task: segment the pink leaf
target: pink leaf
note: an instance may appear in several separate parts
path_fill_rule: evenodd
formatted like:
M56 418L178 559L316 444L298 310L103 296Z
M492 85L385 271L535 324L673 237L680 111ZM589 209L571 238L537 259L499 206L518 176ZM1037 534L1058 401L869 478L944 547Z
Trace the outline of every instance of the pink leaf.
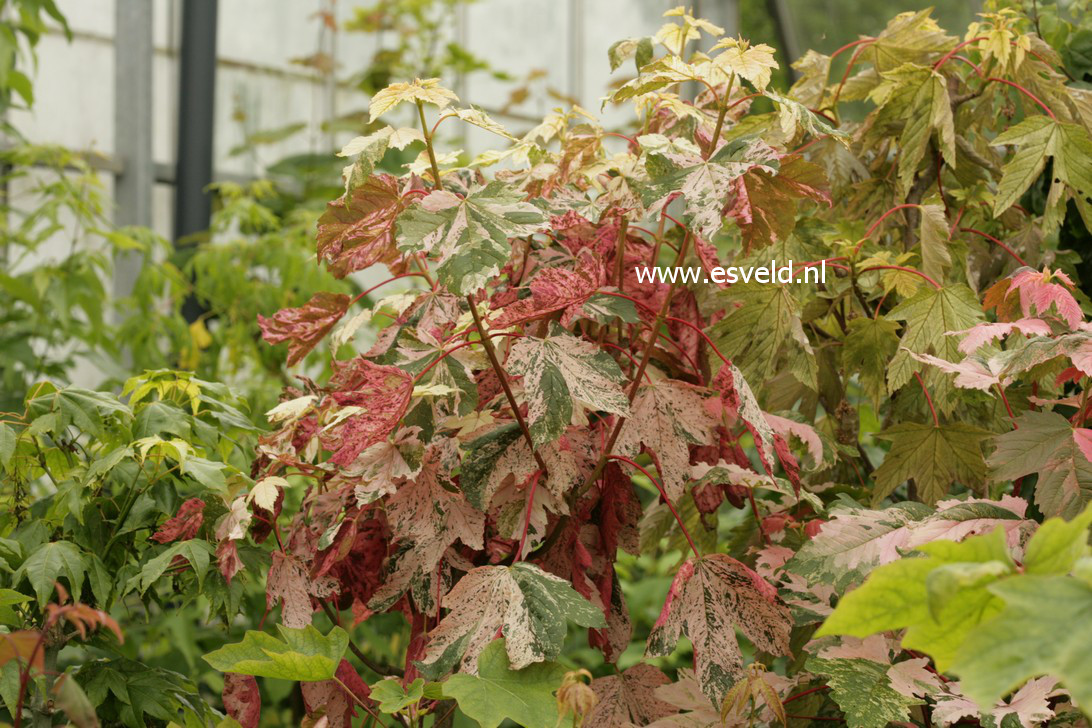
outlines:
M258 315L259 325L264 339L272 344L290 341L287 365L292 366L304 358L322 339L344 315L351 301L348 295L321 292L314 295L307 303L300 307L283 309L270 318Z
M195 538L203 522L203 512L206 504L200 498L191 498L184 502L179 508L176 515L162 524L162 525L150 539L162 544L182 540L189 540Z
M224 677L224 687L222 693L222 699L226 712L244 728L258 728L261 710L261 699L259 690L256 680L253 676L233 673L226 673Z

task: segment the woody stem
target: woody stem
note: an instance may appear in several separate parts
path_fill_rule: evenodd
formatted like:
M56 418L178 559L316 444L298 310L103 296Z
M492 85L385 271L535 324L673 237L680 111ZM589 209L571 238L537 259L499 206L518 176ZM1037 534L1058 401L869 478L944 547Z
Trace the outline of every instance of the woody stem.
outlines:
M511 388L506 374L498 358L491 339L484 326L477 309L473 294L468 294L467 299L474 322L482 343L493 369L496 374L517 422L529 446L538 466L545 475L549 472L542 457L537 451L530 433Z

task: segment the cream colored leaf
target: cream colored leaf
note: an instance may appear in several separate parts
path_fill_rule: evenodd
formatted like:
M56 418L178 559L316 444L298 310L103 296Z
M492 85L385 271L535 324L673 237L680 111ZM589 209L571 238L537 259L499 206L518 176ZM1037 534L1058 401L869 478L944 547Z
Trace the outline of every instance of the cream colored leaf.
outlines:
M273 511L279 492L279 488L287 488L291 485L285 478L277 476L269 476L257 482L251 489L246 497L248 502L268 511Z
M412 82L401 82L392 84L377 93L372 97L369 108L371 123L387 112L404 102L415 103L421 102L444 108L459 99L453 92L441 86L438 78L430 79L416 79Z

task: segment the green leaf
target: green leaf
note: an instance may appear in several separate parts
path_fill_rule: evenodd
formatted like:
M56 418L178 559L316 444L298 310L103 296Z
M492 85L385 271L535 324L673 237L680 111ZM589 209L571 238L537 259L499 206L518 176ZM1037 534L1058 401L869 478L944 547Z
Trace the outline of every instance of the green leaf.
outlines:
M523 200L524 194L502 183L494 182L464 198L445 191L435 191L406 209L397 219L397 245L401 250L414 253L425 252L438 260L437 279L453 293L464 296L476 291L497 275L511 253L509 238L529 235L537 231L545 221L545 217L539 209Z
M794 287L776 284L738 283L720 293L728 314L710 330L716 345L742 372L747 380L757 387L787 367L796 379L806 386L815 389L817 369L816 358L802 325L799 306L793 295Z
M213 554L213 547L205 540L191 539L173 545L145 564L136 578L139 582L139 587L142 594L148 590L163 574L170 566L176 557L181 556L191 565L197 578L199 586L201 585Z
M1075 430L1066 418L1057 413L1029 410L1016 419L1017 428L995 438L996 448L988 460L990 480L1007 481L1035 474L1038 478L1035 488L1035 502L1043 513L1049 516L1075 517L1092 499L1092 464L1085 457L1075 439Z
M888 365L898 348L898 323L885 318L859 317L849 321L847 334L844 340L842 355L843 365L852 372L857 372L861 384L867 394L876 402L882 401L886 393L886 380Z
M82 587L87 567L83 554L78 547L67 541L60 540L38 546L26 559L13 577L13 584L18 584L21 578L25 576L33 587L40 605L45 605L53 594L55 581L62 575L68 579L69 592L77 599Z
M1083 706L1092 705L1092 661L1089 656L1092 645L1092 586L1077 579L1064 576L1023 575L994 583L989 588L991 593L1005 604L999 614L973 631L959 649L951 665L951 671L960 677L961 690L982 706L993 706L1001 697L1031 678L1047 674L1059 679L1075 701Z
M384 713L393 714L419 702L424 696L424 689L425 681L421 678L415 679L410 685L408 689L403 688L400 680L392 677L383 679L370 686L371 692L369 697L378 702L380 711Z
M941 540L918 547L924 557L908 557L875 569L861 586L842 597L834 611L816 633L816 637L835 634L863 637L882 631L906 629L902 643L904 648L922 650L933 657L939 670L946 670L966 637L977 625L998 613L1004 605L987 587L1002 576L1016 571L1006 548L1005 530L999 528L987 534L970 537L959 543ZM989 568L971 571L972 578L948 578L948 583L935 586L931 595L929 587L930 576L940 568L950 565L977 565L990 564Z
M952 262L948 247L949 243L949 227L943 206L934 204L921 205L920 241L922 264L922 272L939 282L943 282L946 272L951 266Z
M999 183L993 209L995 217L1011 207L1040 175L1045 167L1047 159L1055 145L1055 137L1058 131L1058 123L1045 116L1036 114L1027 118L998 135L991 143L995 146L1012 145L1019 145L1019 148L1012 157L1002 168L1002 176Z
M13 429L7 425L0 423L0 468L6 469L15 450L17 437Z
M900 349L892 359L888 372L888 392L892 393L905 385L923 365L908 353L932 354L949 361L961 361L964 355L958 350L958 337L947 336L947 332L965 330L984 319L981 307L972 291L964 285L958 284L938 289L928 286L922 287L910 298L902 302L888 313L887 319L905 322L906 327L901 338Z
M207 706L198 693L196 685L181 674L160 668L153 667L128 659L86 661L73 675L82 687L90 702L97 707L102 706L110 694L124 707L118 713L122 723L127 725L144 726L147 716L163 721L178 720L180 711L202 718L209 712Z
M947 493L953 483L958 482L973 488L981 484L986 474L986 464L981 451L980 442L992 433L963 423L953 423L936 426L929 424L905 423L896 425L875 435L879 438L889 440L893 443L882 464L874 472L876 487L873 493L873 503L880 502L904 482L913 477L917 486L919 498L931 506Z
M909 706L921 704L921 700L906 696L894 689L888 674L890 665L861 658L825 658L811 657L804 666L808 671L824 675L832 691L831 696L845 715L847 725L851 728L883 728L891 722L904 722L909 719Z
M581 310L584 315L599 324L605 324L612 323L615 319L619 319L626 323L637 323L639 319L635 304L629 300L600 293L591 296L583 305Z
M444 695L455 699L463 713L477 722L481 728L498 728L507 718L526 728L555 728L558 723L557 703L554 693L558 688L566 672L564 667L554 662L545 662L531 665L519 670L511 669L504 639L498 639L486 646L477 660L477 675L455 674L442 683Z
M589 411L605 411L624 416L629 414L629 401L622 388L626 380L615 360L593 343L572 336L553 323L548 338L525 337L518 339L510 351L506 365L511 373L523 377L523 384L527 394L529 428L534 444L540 446L558 439L572 422L574 401Z
M31 601L31 598L14 590L5 588L0 588L0 624L14 626L20 623L18 616L12 608L15 605Z
M556 658L560 654L569 621L585 627L603 627L605 623L603 612L587 601L565 581L526 562L519 562L509 567L483 566L473 569L463 576L442 600L442 606L450 611L432 632L424 658L417 664L423 675L431 679L441 676L461 661L463 669L472 669L478 656L500 629L507 638L508 655L516 669L533 663Z
M230 644L203 656L204 660L218 671L305 682L315 682L332 679L350 641L344 629L335 626L325 637L311 624L300 630L277 625L281 640L264 632L248 630L241 642Z

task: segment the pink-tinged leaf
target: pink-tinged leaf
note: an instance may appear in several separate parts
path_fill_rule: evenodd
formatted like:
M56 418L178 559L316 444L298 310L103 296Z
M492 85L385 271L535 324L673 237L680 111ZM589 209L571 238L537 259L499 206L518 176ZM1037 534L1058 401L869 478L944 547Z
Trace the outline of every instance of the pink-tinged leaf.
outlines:
M491 328L503 329L562 310L561 325L567 327L584 302L607 281L602 263L588 256L579 259L577 270L562 268L546 268L540 271L528 285L532 295L500 309L490 321Z
M1016 716L1016 724L1030 728L1043 725L1056 715L1051 705L1051 699L1064 694L1064 690L1056 690L1057 679L1047 676L1028 681L1007 701L999 701L987 714L995 725L1001 725L1006 716ZM964 696L959 682L950 682L943 685L943 691L934 696L935 704L933 712L934 721L941 726L952 725L965 718L978 718L980 714L978 705L972 700Z
M352 719L356 716L357 700L366 703L370 701L370 690L349 662L343 659L334 674L341 684L333 680L300 683L304 700L304 706L309 716L323 710L330 728L352 728ZM351 692L347 691L342 685L346 686Z
M825 648L819 651L818 656L824 659L864 659L883 664L890 664L891 644L889 638L882 634L875 634L862 639L849 636L842 636L840 644Z
M919 354L903 348L912 358L935 367L946 373L955 374L954 384L961 388L988 391L995 386L1007 387L1011 382L1010 378L1001 376L1005 363L1000 357L984 360L972 355L959 362L950 362L944 359L925 354Z
M344 315L351 300L348 295L321 292L314 295L307 303L300 307L283 309L270 318L258 316L259 324L264 340L275 345L289 340L288 366L293 366L304 358L325 336Z
M1073 434L1074 439L1081 452L1087 460L1092 461L1092 429L1084 428L1075 428Z
M391 264L401 257L394 242L394 222L403 207L397 178L385 173L372 176L346 196L328 204L327 209L318 221L317 254L332 274L339 278L377 263Z
M385 503L387 518L395 543L395 549L385 564L384 583L368 604L375 612L384 611L412 586L415 602L420 612L428 614L434 613L441 588L438 569L446 551L458 541L475 550L484 548L485 514L474 508L451 480L450 470L456 460L453 454L445 453L444 442L438 442L427 451L421 471L412 479L402 485ZM445 442L453 448L454 443L449 440Z
M323 447L334 452L329 461L332 465L347 466L363 451L369 447L385 440L395 429L408 407L412 393L413 381L409 374L396 367L379 365L360 357L346 362L334 362L334 373L330 381L330 398L342 408L350 408L351 413L340 422L324 430L319 437Z
M997 282L984 295L984 305L985 309L996 308L999 320L1012 322L1018 309L1025 318L1035 315L1039 317L1047 316L1051 309L1073 330L1078 330L1084 321L1083 312L1070 291L1074 284L1064 272L1046 269L1039 271L1028 268L1021 268L1010 277Z
M245 567L238 555L236 541L228 539L220 542L216 550L217 561L219 569L226 582L230 583L234 575Z
M737 367L733 364L724 364L713 379L712 388L719 392L719 400L725 411L731 424L741 422L752 436L761 461L768 474L772 473L776 453L775 434L750 387Z
M812 426L787 418L765 413L765 419L775 433L787 438L791 435L796 437L807 446L808 453L816 465L823 463L823 443L817 432Z
M928 658L915 658L896 663L888 672L888 676L892 689L909 698L921 698L928 694L932 694L941 689L942 683L939 677L927 668L929 662Z
M224 677L224 684L222 696L225 711L244 728L258 728L261 710L261 698L256 679L252 676L233 673L226 673Z
M268 608L273 609L278 603L282 603L281 622L286 626L292 628L303 628L312 623L312 614L314 610L311 598L326 599L338 592L338 583L330 577L311 578L298 557L274 550L266 584L266 600Z
M983 323L961 331L945 332L949 335L966 335L959 343L959 350L965 354L971 354L983 346L996 340L1005 338L1017 330L1026 336L1043 335L1049 335L1051 331L1049 324L1041 319L1029 318L1023 318L1012 322Z
M798 156L792 155L783 158L776 174L760 167L753 168L732 183L734 201L726 214L736 220L741 231L745 252L761 248L785 240L795 227L797 216L797 204L800 199L809 199L831 205L829 185L822 169Z
M640 452L642 446L655 453L660 469L660 476L668 496L673 502L683 495L690 474L689 456L689 444L702 445L712 442L715 422L704 406L710 392L704 389L675 380L663 380L654 384L642 386L634 399L631 414L625 421L616 443L616 452L631 458Z
M724 554L711 554L695 559L689 559L680 568L673 581L662 611L648 638L646 655L651 657L667 655L674 651L681 636L686 635L693 644L695 669L705 694L718 705L735 682L745 675L742 656L736 637L736 629L741 630L758 649L776 655L790 655L789 638L793 622L788 608L777 595L777 590L745 565Z
M203 512L206 504L200 498L190 498L180 506L175 516L163 523L150 539L162 544L175 541L188 540L195 538L204 520Z
M597 704L584 720L584 725L600 727L633 725L642 726L660 718L677 713L677 708L657 698L655 692L658 687L670 683L670 679L658 669L650 665L639 663L619 674L595 679L590 685L598 699Z

